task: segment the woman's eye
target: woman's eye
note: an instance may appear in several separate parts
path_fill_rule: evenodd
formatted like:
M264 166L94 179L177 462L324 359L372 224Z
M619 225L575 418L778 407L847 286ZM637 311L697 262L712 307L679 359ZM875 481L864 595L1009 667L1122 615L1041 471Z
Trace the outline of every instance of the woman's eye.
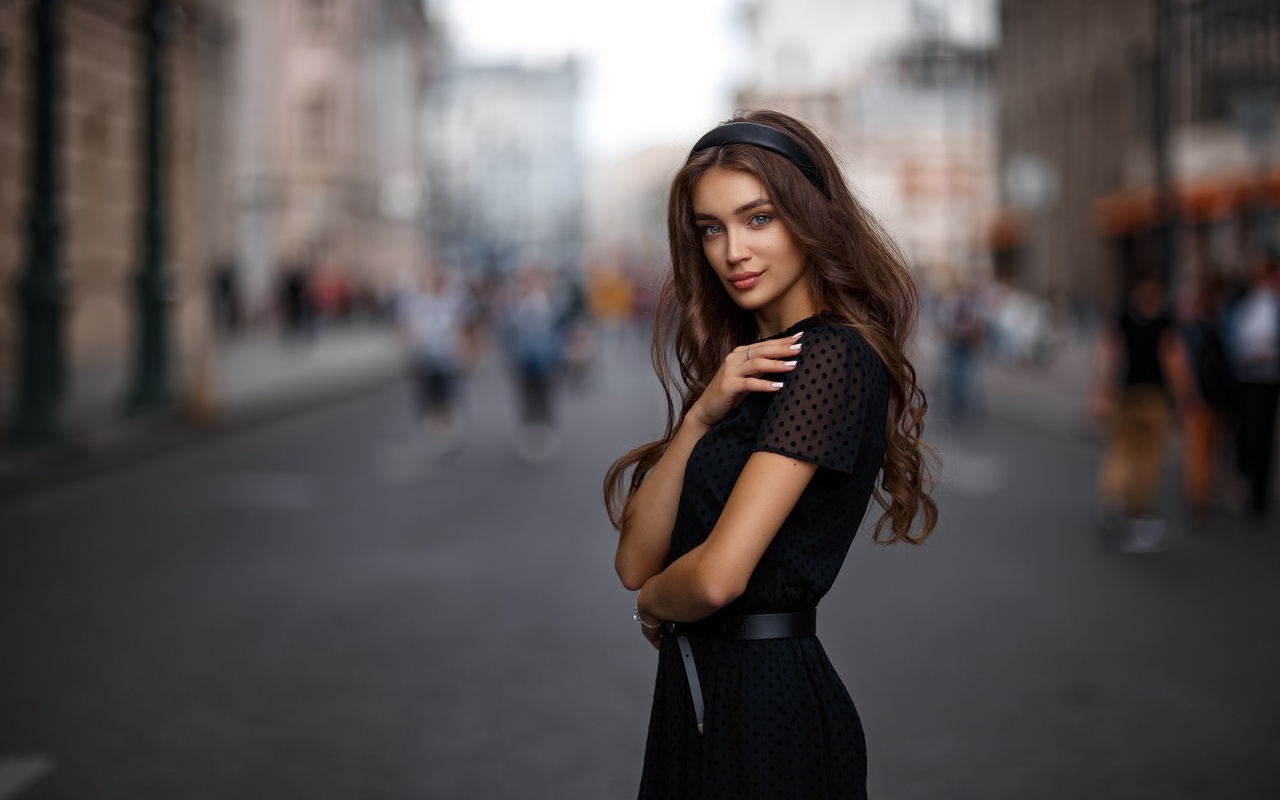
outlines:
M702 236L711 236L719 233L721 230L720 226L716 225L707 225L702 227Z
M757 214L751 218L750 222L753 226L760 227L765 225L772 219L771 215L765 214Z

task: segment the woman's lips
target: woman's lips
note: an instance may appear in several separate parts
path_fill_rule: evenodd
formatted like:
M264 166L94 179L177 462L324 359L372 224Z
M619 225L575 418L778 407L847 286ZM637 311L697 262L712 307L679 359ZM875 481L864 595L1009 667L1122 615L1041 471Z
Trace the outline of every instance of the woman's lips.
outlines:
M751 288L756 284L763 273L761 272L744 272L729 276L729 280L738 290L747 290Z

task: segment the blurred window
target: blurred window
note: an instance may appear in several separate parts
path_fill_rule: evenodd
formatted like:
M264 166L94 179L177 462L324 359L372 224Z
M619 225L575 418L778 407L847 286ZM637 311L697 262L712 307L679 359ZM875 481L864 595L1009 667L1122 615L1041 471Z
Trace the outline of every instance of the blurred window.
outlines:
M301 17L302 29L306 32L312 34L324 34L330 32L334 26L335 16L334 0L301 0Z

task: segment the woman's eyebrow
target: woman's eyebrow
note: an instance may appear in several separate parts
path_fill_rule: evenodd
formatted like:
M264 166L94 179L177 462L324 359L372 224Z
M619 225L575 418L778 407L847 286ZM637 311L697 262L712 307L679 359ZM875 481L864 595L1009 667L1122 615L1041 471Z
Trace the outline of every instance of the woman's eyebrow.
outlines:
M767 198L758 198L747 203L737 208L733 211L733 215L737 216L756 208L767 205L772 205L772 201ZM695 220L716 220L717 216L703 212L695 212L694 215Z
M745 212L764 205L771 205L771 201L767 198L759 198L749 202L735 209L734 216L739 215Z

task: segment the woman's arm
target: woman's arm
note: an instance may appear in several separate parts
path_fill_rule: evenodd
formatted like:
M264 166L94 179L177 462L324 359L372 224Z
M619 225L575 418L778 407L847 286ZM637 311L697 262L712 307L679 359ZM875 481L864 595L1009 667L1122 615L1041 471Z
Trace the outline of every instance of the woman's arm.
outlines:
M817 465L776 453L756 452L750 456L731 493L721 515L706 541L645 582L636 603L641 612L655 619L684 622L702 619L731 602L744 592L751 574L817 470Z
M709 428L686 416L663 455L645 478L626 506L615 558L615 568L624 586L631 591L639 590L645 581L662 570L668 552L687 460L696 443Z
M736 349L728 355L702 395L685 416L666 450L627 504L615 559L615 568L624 586L633 591L641 588L647 580L662 571L669 548L687 461L698 440L742 401L749 392L775 392L782 386L770 373L784 373L792 370L800 347L798 334L792 338L758 343Z

